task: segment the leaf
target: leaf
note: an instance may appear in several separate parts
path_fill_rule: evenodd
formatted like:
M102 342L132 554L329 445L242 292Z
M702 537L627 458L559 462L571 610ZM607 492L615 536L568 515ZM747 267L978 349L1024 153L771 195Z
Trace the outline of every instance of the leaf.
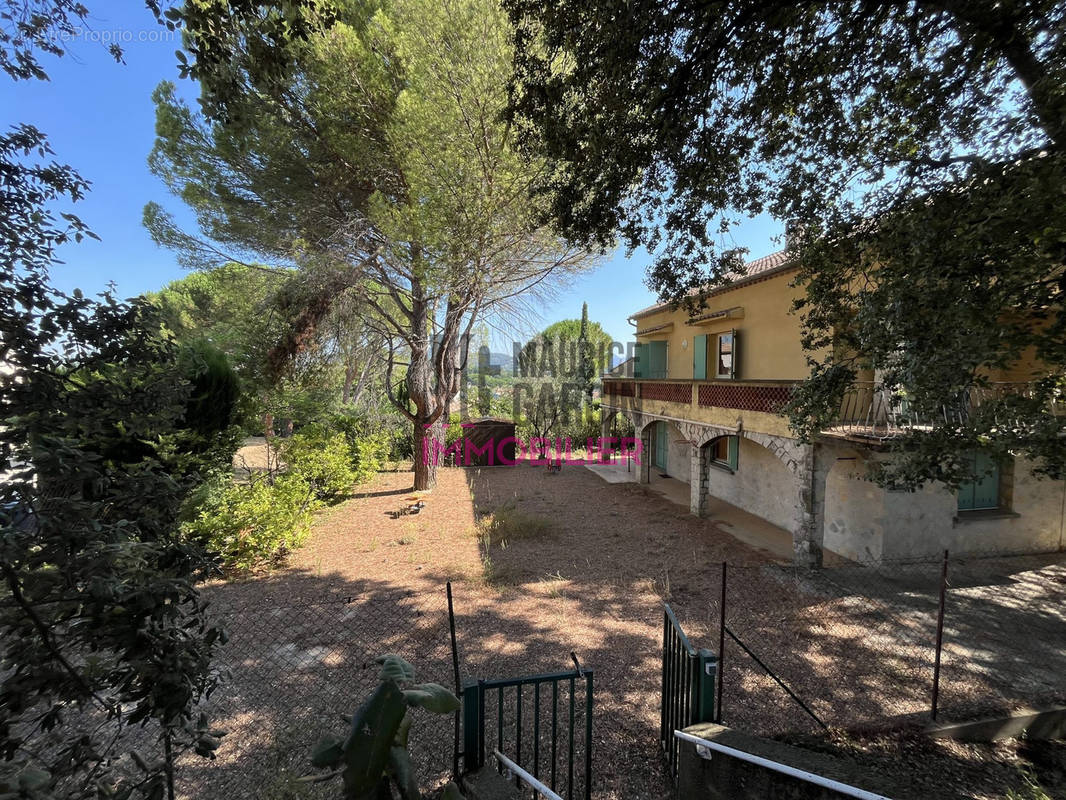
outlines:
M408 750L404 747L393 746L390 750L389 760L391 771L400 794L402 800L420 800L420 791L414 775L414 771Z
M445 714L453 712L459 709L461 705L459 699L450 691L439 684L431 683L424 683L404 692L404 697L409 705L421 707L432 713Z
M378 658L377 663L381 664L381 668L379 676L381 680L392 680L398 682L409 682L414 680L415 676L415 671L412 665L401 657L394 654L388 654Z
M406 748L408 745L409 734L412 722L412 718L408 715L404 717L394 741L394 746Z
M340 763L344 756L343 739L335 734L327 734L314 746L311 759L312 765L318 768L334 768Z
M402 692L393 681L385 681L378 686L374 693L353 716L350 734L344 745L344 786L347 794L357 797L368 794L379 784L388 764L392 744L406 714L406 706Z

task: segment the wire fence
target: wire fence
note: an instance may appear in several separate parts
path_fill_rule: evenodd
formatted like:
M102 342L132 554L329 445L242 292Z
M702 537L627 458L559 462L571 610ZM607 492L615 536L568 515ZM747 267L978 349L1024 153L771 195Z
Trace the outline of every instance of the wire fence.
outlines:
M695 644L710 647L720 654L719 720L726 724L763 735L817 732L826 728L875 729L973 717L1066 698L1066 566L1060 556L976 557L870 564L850 564L809 571L774 565L725 567L721 570L726 592L712 592L705 605L684 604L679 612Z
M177 797L278 798L336 797L338 785L305 783L299 779L311 773L311 751L324 733L345 733L344 717L352 714L378 684L378 656L395 652L415 666L418 680L455 688L445 588L437 592L385 591L337 592L324 599L259 601L251 605L229 599L223 590L214 601L214 612L230 635L219 660L224 675L221 686L203 706L215 726L227 732L216 759L208 760L191 756L179 760L176 769ZM427 786L440 785L453 770L454 716L434 715L415 709L409 747L421 781Z
M986 712L1066 699L1066 558L1059 556L949 559L945 582L943 561L831 566L812 572L779 565L706 565L715 578L702 585L700 594L669 599L694 647L709 649L721 657L716 712L723 723L763 736L816 733L826 727L856 729L890 728L931 719L940 612L943 608L938 707L941 720L972 718ZM342 715L351 714L377 684L377 656L394 651L414 665L420 680L456 687L445 585L418 592L377 584L342 586L303 599L282 581L274 588L257 581L208 588L211 611L230 633L219 658L224 680L203 708L226 735L214 761L182 755L175 767L177 797L219 796L273 800L335 797L338 786L299 782L309 772L312 747L324 733L345 731ZM497 600L456 597L462 680L499 679L569 668L566 650L519 646L521 634L504 627ZM417 711L410 746L423 787L442 784L455 769L455 719ZM605 702L621 720L636 703L658 707L659 681L630 687L624 701L611 697L610 674L605 674ZM655 658L657 631L649 630L649 650L626 654L635 663ZM526 743L539 741L533 716L523 715ZM535 691L527 688L529 709L537 706Z

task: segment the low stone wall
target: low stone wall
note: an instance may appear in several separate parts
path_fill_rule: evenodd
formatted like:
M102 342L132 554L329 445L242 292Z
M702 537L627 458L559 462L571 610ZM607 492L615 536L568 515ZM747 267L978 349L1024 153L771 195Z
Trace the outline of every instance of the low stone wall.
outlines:
M709 759L699 754L695 744L681 742L677 796L686 800L835 800L848 797L835 791L714 751ZM689 734L785 765L888 797L893 797L893 787L871 779L855 766L825 754L811 752L749 735L719 725L703 724L685 729Z

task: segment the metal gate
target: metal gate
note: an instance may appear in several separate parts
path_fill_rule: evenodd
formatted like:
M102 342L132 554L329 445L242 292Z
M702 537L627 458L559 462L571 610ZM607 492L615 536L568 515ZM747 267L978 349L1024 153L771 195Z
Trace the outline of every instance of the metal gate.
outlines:
M713 721L717 665L717 658L711 651L704 649L697 650L688 640L670 606L664 603L662 685L661 708L660 745L669 766L671 777L676 779L679 747L674 731L699 723Z
M463 760L466 773L476 771L484 765L487 754L500 753L567 800L590 800L592 779L593 670L577 670L497 680L481 680L469 683L463 687Z

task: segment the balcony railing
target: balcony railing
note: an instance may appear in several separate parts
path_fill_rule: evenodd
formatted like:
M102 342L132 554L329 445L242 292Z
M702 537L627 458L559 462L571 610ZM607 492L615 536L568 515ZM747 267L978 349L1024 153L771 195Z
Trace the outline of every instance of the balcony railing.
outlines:
M834 423L825 429L825 434L878 438L884 438L922 430L929 430L938 425L961 425L968 421L983 408L1010 396L1022 398L1033 396L1033 384L1021 382L994 382L962 390L954 402L941 406L935 413L921 412L914 408L905 391L887 388L873 382L857 382L843 397L840 410ZM1060 398L1052 401L1048 411L1054 415L1066 414L1066 403ZM997 418L997 424L1011 425L1015 420ZM996 415L1009 416L1009 412L998 410Z
M856 382L845 394L835 419L822 432L828 435L881 439L919 430L928 430L936 425L964 423L983 407L1006 396L1031 397L1033 389L1030 383L992 383L964 390L954 403L944 406L935 414L920 414L912 407L906 393L871 382ZM639 407L644 401L673 403L698 408L716 407L779 414L792 395L798 381L697 381L684 379L658 380L604 378L602 392L605 405L616 408ZM1058 415L1066 414L1066 398L1059 398L1051 403L1050 413ZM1012 420L1004 419L999 424L1010 424Z
M606 404L611 407L638 406L642 401L665 402L701 408L719 407L770 413L778 413L791 396L797 381L741 381L735 380L710 382L681 379L664 380L642 379L612 379L604 378L602 392Z

